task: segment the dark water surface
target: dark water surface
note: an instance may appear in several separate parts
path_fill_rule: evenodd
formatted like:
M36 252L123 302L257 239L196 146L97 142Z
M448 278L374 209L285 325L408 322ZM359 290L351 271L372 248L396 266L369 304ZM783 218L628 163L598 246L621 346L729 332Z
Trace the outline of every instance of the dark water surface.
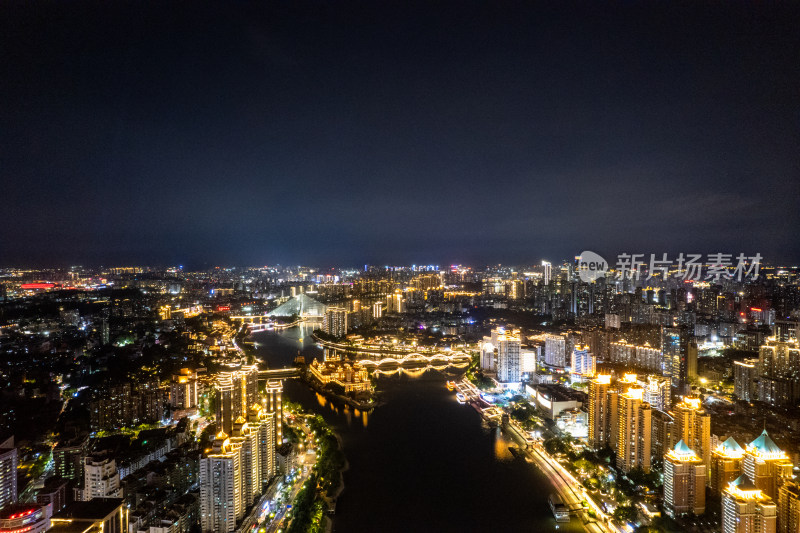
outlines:
M287 380L284 385L284 397L302 405L306 410L321 414L341 436L349 467L344 476L345 489L339 498L333 528L335 532L450 532L555 531L557 527L546 501L552 489L546 477L533 466L510 453L508 440L496 429L488 428L473 408L459 404L445 385L448 375L429 370L416 377L404 373L379 379L378 386L383 404L368 415L345 406L333 404L295 380ZM288 366L300 350L309 362L315 356L321 359L322 353L307 336L308 330L295 328L287 331L258 333L255 337L261 357L272 367ZM558 524L558 532L581 532L584 528L574 519L569 524Z

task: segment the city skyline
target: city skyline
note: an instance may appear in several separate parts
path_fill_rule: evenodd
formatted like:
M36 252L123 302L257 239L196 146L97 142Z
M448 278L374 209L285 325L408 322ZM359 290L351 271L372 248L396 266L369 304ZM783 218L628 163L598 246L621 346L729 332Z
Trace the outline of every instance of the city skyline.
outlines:
M653 533L709 526L714 532L735 533L751 524L764 533L791 533L800 521L800 497L794 467L800 460L796 431L800 424L800 268L763 268L758 278L732 276L733 264L710 281L661 275L617 279L615 271L587 282L584 270L543 261L529 268L407 267L320 270L309 267L214 268L203 271L148 267L74 268L60 271L0 270L0 383L4 384L0 429L0 533L35 524L35 533L68 533L76 515L92 523L118 521L124 529L150 533L178 533L261 530L317 533L333 520L337 530L443 531L494 531L499 514L483 510L505 504L502 515L512 524L541 524L543 531L560 522L568 533L621 533L640 526ZM489 489L458 492L457 487L480 487L490 475L502 480ZM398 502L411 502L425 513L396 513ZM435 478L455 489L419 482ZM457 491L460 505L448 500Z

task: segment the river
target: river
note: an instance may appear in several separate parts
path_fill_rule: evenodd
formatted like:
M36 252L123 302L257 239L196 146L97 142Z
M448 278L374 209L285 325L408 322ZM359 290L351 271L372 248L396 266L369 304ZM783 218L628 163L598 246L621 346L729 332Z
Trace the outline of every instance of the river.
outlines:
M380 377L378 384L382 405L369 414L331 403L296 380L284 381L284 397L300 404L308 411L321 414L334 428L341 437L349 468L344 475L345 490L338 499L333 531L344 533L374 532L378 533L407 532L539 531L582 532L583 528L577 519L557 525L546 501L548 493L553 491L548 479L534 466L509 453L509 442L498 429L489 428L473 408L458 403L453 392L446 390L447 374L429 371L413 377L406 374ZM301 327L279 332L261 332L254 336L260 356L272 367L289 366L299 351L309 362L315 357L322 358L322 352L309 337L311 330Z

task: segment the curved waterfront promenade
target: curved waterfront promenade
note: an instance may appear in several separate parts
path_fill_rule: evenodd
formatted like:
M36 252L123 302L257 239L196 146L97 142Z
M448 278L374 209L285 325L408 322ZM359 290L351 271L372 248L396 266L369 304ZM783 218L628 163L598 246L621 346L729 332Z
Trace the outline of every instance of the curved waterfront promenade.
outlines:
M539 442L535 442L526 449L526 455L550 480L568 507L579 516L587 511L581 504L584 500L597 515L597 520L590 519L584 526L588 533L621 533L611 523L610 518L592 499L586 492L582 484L551 456L546 452ZM508 426L510 432L524 441L524 431L512 420Z

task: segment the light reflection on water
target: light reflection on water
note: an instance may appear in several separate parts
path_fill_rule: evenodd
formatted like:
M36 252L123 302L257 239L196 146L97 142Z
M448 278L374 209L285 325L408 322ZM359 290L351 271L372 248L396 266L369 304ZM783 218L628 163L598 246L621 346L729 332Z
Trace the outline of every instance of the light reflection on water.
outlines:
M454 392L446 390L445 383L458 371L428 372L434 368L401 369L387 368L378 372L379 407L370 413L344 406L340 401L317 393L296 380L286 380L284 387L286 398L299 403L307 410L322 415L340 434L349 466L344 475L345 489L339 498L333 528L334 533L377 531L384 533L441 533L475 531L532 531L560 533L583 533L581 522L574 518L570 523L555 524L545 497L553 489L544 474L510 451L510 443L497 428L490 428L471 407L458 404ZM308 339L302 345L297 342L298 333L296 329L278 333L259 334L259 352L272 367L290 366L300 347L307 362L321 357L323 351ZM398 505L414 512L398 512ZM500 514L485 511L503 508Z
M316 395L316 399L319 405L324 408L326 406L328 402L327 398L323 395L317 392Z
M494 450L495 458L500 461L509 461L515 459L510 450L511 441L510 443L498 428L493 429L494 441Z

